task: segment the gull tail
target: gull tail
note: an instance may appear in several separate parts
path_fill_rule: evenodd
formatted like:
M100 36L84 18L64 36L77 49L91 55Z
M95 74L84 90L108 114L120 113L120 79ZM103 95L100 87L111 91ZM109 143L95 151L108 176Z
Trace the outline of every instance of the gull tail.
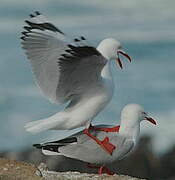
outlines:
M58 150L59 146L57 145L48 145L42 144L44 145L40 144L34 144L33 146L39 149L41 149L43 154L46 155L52 155L50 156L55 155L61 155Z
M66 121L67 117L65 117L65 113L64 112L60 112L56 114L46 119L45 119L34 121L27 123L24 127L26 130L27 131L33 134L39 133L44 131L54 129L60 130L64 130L68 129L66 127Z
M60 154L59 149L60 147L72 144L77 143L77 138L75 137L69 137L61 140L50 142L38 144L33 144L33 146L39 149L41 149L43 154L46 155L61 155L61 152Z

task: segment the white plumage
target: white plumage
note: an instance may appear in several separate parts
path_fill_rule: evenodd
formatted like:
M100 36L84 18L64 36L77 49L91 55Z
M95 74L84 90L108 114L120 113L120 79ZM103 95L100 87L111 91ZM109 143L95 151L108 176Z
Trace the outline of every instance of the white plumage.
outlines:
M84 161L90 163L105 165L124 158L131 152L132 152L136 144L137 144L140 132L140 123L144 120L149 121L154 124L157 122L146 114L143 109L140 105L136 104L127 104L123 109L121 115L121 122L119 132L110 132L110 133L93 130L91 133L99 139L103 139L106 137L108 137L111 143L116 147L111 155L107 153L97 144L91 139L87 136L83 134L83 130L71 136L61 140L39 144L35 144L34 146L43 150L41 151L46 155L62 155L68 157L73 158ZM102 125L99 127L109 127L109 125Z
M119 42L111 38L103 40L99 45L97 49L87 44L86 40L82 36L73 40L68 39L65 34L52 24L40 13L36 12L35 14L32 14L30 19L26 21L27 26L24 26L25 31L23 32L22 41L22 45L31 64L38 85L45 96L52 102L61 104L69 102L68 106L62 111L48 118L28 123L25 127L28 132L36 133L50 129L56 129L60 130L78 128L76 127L85 126L88 128L92 120L98 113L104 109L104 108L112 98L114 85L113 84L112 76L110 70L110 60L115 59L120 60L118 56L119 53L124 54L130 61L130 58L121 50L121 46Z

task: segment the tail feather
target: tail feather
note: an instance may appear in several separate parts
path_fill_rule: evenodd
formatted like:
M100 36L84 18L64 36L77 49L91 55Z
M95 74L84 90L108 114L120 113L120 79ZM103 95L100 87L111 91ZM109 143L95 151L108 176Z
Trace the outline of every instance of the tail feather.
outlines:
M53 129L64 130L65 128L65 126L66 118L65 118L63 113L60 112L46 119L40 120L35 121L27 123L24 127L26 130L27 131L34 134L42 132L48 130Z
M72 144L77 143L77 138L75 137L70 137L56 141L49 142L38 144L33 144L33 146L39 149L41 149L43 154L46 155L61 155L60 151L59 153L59 148L65 146Z
M62 155L58 152L55 152L43 149L42 148L42 153L45 155L51 155L49 156L56 155Z
M32 145L38 149L42 149L42 144L34 144Z
M61 146L55 145L46 145L42 144L44 145L40 144L34 144L33 146L39 149L42 149L42 153L45 155L60 155L58 148Z

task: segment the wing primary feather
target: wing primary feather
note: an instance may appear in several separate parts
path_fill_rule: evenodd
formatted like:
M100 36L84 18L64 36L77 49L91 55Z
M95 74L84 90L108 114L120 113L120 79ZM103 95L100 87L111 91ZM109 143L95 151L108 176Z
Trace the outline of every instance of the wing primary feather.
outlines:
M76 42L80 42L80 40L76 38L73 40Z
M37 23L31 22L27 20L25 22L30 26L31 26L32 29L38 29L43 31L44 30L49 30L54 32L58 32L62 34L65 34L56 27L52 24L47 22L43 23Z
M65 145L77 142L77 138L75 137L68 137L70 138L66 138L61 140L49 142L41 144L33 144L33 148L34 147L38 149L42 149L51 151L56 152L60 152L58 151L59 147L65 146Z
M51 102L62 104L75 98L80 94L85 92L87 88L85 83L89 78L87 77L92 76L93 81L92 86L96 86L96 84L101 83L100 74L102 69L106 63L105 59L95 47L90 46L84 42L85 38L82 36L74 38L73 41L67 38L64 33L47 20L40 12L36 11L30 15L31 18L25 21L27 23L24 27L21 37L22 41L22 46L25 50L26 54L32 65L33 70L36 77L37 82L43 93ZM83 74L81 78L77 75ZM87 71L83 70L87 68Z
M33 14L28 15L32 18L35 17Z
M31 29L33 28L26 26L22 27L29 32L31 32Z
M43 148L42 147L42 145L40 144L33 144L33 147L35 147L39 149Z
M23 36L19 38L22 39L24 42L25 40L25 36Z
M35 11L36 15L40 15L42 14L38 11Z
M70 137L68 138L63 139L56 141L51 142L53 143L72 143L77 142L77 138L75 137Z
M83 36L79 37L82 39L80 40L86 40Z

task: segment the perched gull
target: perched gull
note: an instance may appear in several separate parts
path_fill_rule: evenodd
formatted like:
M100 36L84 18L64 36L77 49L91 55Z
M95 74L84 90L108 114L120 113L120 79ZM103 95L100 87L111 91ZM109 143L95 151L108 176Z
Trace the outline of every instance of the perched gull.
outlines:
M115 148L111 156L104 152L92 139L85 135L82 131L62 140L51 142L40 144L34 144L35 148L40 148L45 155L61 155L72 158L78 159L82 161L94 164L100 165L102 166L94 166L89 164L90 167L99 167L99 174L105 172L109 174L113 174L105 165L124 158L126 156L132 151L137 143L140 131L140 121L146 120L156 125L156 121L150 117L145 113L143 109L140 105L134 104L129 104L124 107L121 114L121 122L119 132L113 132L109 133L100 131L94 131L92 128L91 133L99 139L105 139L109 138L111 145L114 144Z
M90 136L110 153L111 153L106 144L104 144L89 133L89 129L92 120L109 102L113 94L113 83L110 68L110 59L116 59L120 67L122 68L122 64L119 57L119 53L123 55L131 62L131 59L125 52L121 50L121 44L116 40L111 38L103 40L98 46L97 49L87 44L86 39L82 36L73 40L68 39L65 34L51 23L39 12L30 15L30 19L25 21L27 25L23 27L26 31L22 32L23 36L21 37L22 41L22 46L26 53L27 57L30 61L38 85L45 96L52 102L61 104L69 102L66 108L62 111L48 118L28 123L25 127L28 132L36 133L50 129L63 130L68 130L80 127L85 125L85 129L84 133Z

